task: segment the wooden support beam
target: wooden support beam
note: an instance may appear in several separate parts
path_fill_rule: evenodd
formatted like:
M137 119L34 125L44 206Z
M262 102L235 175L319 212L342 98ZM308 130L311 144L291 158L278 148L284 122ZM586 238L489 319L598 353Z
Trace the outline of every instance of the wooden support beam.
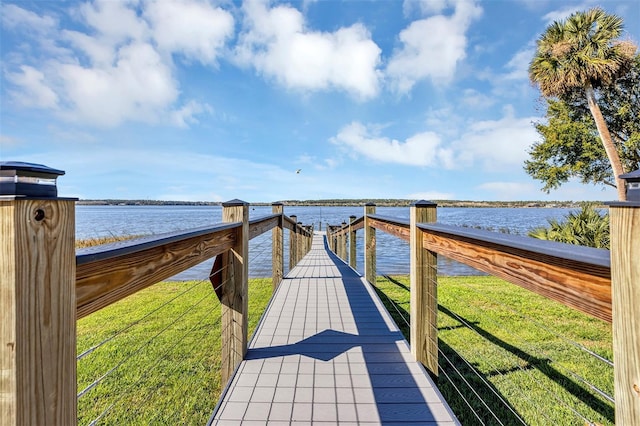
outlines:
M416 360L420 362L433 374L438 375L437 310L437 257L436 253L424 249L423 244L424 233L417 225L421 223L431 223L436 221L437 204L419 200L410 207L410 341L411 351Z
M356 217L355 215L350 216L349 229L349 264L355 271L357 268L357 256L356 247L357 249L356 230L354 224Z
M376 237L375 228L370 224L371 218L368 216L375 214L376 205L372 203L367 203L365 206L364 218L365 240L365 279L374 285L376 281Z
M619 425L640 425L640 308L640 238L640 202L610 203L611 281L613 322L614 387L615 405L615 423Z
M75 271L75 200L53 199L16 199L0 199L0 370L0 422L5 425L76 425L76 314Z
M221 369L222 383L226 383L232 376L236 368L244 358L247 349L248 335L248 247L249 228L248 224L249 204L239 200L233 200L223 204L223 222L241 222L242 226L238 228L235 243L231 249L222 254L223 261L222 314L221 327L222 339L221 358L222 362Z
M347 223L343 221L342 223L342 227L340 235L340 256L342 260L347 261L347 238L348 234L347 227Z
M283 227L283 203L272 203L272 213L280 215L277 226L272 229L272 282L273 290L275 290L283 279L284 264Z
M293 223L293 227L290 231L289 236L289 270L293 269L297 263L297 245L298 247L297 240L298 235L297 220L297 215L293 215L290 217Z

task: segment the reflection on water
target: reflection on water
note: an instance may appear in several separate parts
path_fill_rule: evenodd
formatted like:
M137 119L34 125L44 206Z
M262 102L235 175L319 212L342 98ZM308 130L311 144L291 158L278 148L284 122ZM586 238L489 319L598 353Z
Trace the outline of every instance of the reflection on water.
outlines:
M118 235L151 235L213 225L222 222L222 208L218 206L76 206L76 238L81 239ZM546 225L548 219L562 219L571 209L555 208L438 208L438 222L460 226L475 227L525 236L530 229ZM378 274L407 274L409 270L409 247L408 243L377 230L377 264ZM327 224L338 224L349 221L350 216L363 216L364 207L285 207L285 213L289 216L296 215L298 222L307 225L313 224L315 228L325 229ZM250 273L255 276L266 276L271 275L270 232L250 241ZM440 275L477 275L482 273L474 269L443 257L438 258L438 270ZM211 267L211 260L178 275L176 279L202 279L207 277ZM377 207L376 214L409 220L409 207ZM363 232L357 232L357 270L363 273ZM271 206L250 206L250 218L257 218L271 214ZM289 247L285 231L285 250Z

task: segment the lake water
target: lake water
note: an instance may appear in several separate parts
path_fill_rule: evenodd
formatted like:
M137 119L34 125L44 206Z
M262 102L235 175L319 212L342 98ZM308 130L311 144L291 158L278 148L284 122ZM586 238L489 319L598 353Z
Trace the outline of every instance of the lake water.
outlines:
M125 235L152 235L218 224L222 221L222 208L218 206L87 206L79 205L76 209L76 238L81 239ZM546 226L549 219L562 219L571 209L563 208L437 208L438 222L452 225L483 228L498 231L508 230L511 234L526 235L529 230L541 226ZM349 221L350 216L362 217L365 207L308 207L284 206L284 213L289 216L296 215L298 222L307 225L314 224L315 229L326 229L327 224L334 225ZM409 273L409 244L377 230L377 264L378 274ZM250 275L255 276L271 276L271 233L268 232L250 242ZM438 269L440 275L476 275L481 273L471 268L439 256ZM173 277L180 280L206 279L211 268L211 260ZM409 207L378 207L375 214L409 220ZM357 236L357 270L363 273L363 231L358 231ZM250 218L257 218L271 214L271 206L250 206ZM285 232L285 249L288 248L288 232Z

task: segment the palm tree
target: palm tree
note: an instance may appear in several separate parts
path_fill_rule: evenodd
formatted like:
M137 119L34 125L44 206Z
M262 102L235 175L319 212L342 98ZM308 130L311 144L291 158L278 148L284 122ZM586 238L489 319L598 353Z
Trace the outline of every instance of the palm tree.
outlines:
M545 97L561 97L578 89L584 91L590 111L592 115L612 168L616 184L619 200L626 200L625 182L618 176L625 173L618 153L596 100L596 90L603 86L610 85L619 77L625 74L631 66L637 48L632 42L618 40L624 27L621 17L605 13L600 7L583 12L576 12L563 21L557 21L549 25L537 42L537 50L529 68L530 80L539 87Z

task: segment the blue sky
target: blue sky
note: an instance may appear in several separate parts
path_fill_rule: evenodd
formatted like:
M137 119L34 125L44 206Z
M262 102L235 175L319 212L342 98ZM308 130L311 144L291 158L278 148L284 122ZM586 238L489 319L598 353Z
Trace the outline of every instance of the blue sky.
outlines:
M634 0L606 1L489 0L367 1L300 1L296 2L175 0L41 1L2 1L1 54L0 159L35 162L67 171L58 181L59 195L93 199L99 198L222 201L238 198L250 202L292 199L375 198L486 200L616 200L616 192L572 182L548 194L522 170L528 147L539 138L531 123L545 115L538 90L528 82L527 69L538 37L550 22L597 5L624 18L627 39L640 41L640 8Z

